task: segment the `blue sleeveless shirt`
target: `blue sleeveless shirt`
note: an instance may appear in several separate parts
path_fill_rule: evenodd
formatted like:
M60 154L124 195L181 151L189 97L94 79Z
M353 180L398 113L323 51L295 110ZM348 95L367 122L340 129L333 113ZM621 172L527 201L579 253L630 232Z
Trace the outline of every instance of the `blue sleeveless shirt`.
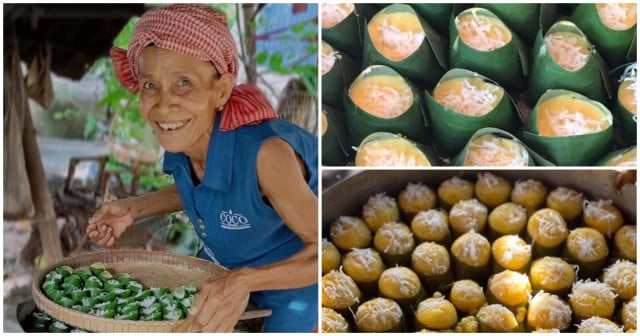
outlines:
M200 184L194 183L194 175L187 156L183 153L164 153L163 171L173 176L186 213L204 244L200 256L231 269L246 267L257 267L287 259L305 246L302 240L286 225L278 214L260 194L257 176L257 153L266 140L277 137L287 142L305 163L308 186L318 195L318 159L317 138L301 128L282 119L264 121L256 125L243 126L232 131L223 132L219 130L220 118L218 113L209 144L206 161L205 174ZM303 303L297 302L294 306L311 305L304 316L313 315L317 310L317 284L300 289L261 292L252 294L252 298L259 306L273 308L272 319L277 320L279 308L268 301L277 302L286 309L294 303L285 301L302 299ZM291 325L291 312L282 312L283 318L280 323ZM270 328L266 327L265 331L288 331L277 327ZM313 316L313 321L309 321L304 328L317 322L317 316Z

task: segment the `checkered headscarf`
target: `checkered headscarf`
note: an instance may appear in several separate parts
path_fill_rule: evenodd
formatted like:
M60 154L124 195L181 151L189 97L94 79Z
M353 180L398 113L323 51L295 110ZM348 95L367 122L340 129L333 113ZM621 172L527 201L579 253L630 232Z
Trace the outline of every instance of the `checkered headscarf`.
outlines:
M138 93L139 75L139 59L144 48L152 44L162 48L186 54L197 59L210 62L220 74L230 73L237 79L239 64L238 53L225 16L206 5L197 5L177 4L150 10L142 16L136 25L127 51L113 46L110 53L113 61L115 74L122 85L133 93ZM276 118L277 115L262 92L254 85L243 84L235 87L222 112L220 129L227 131L245 125L258 123L263 120Z

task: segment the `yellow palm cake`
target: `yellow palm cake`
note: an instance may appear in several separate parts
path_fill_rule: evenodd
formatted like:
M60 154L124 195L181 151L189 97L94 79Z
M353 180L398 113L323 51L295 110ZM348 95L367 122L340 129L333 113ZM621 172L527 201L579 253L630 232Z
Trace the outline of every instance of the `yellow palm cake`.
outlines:
M411 218L420 211L425 211L436 207L437 197L434 191L427 185L417 182L419 183L410 183L398 194L398 203L401 210Z
M588 62L590 53L589 50L590 45L586 39L579 35L571 32L562 32L558 31L546 35L545 40L545 45L553 60L564 69L570 71L575 71L581 69Z
M540 136L557 137L564 137L596 133L601 132L611 127L612 121L604 116L596 107L589 102L581 99L575 99L571 96L567 95L561 95L546 100L538 105L538 112L537 125Z
M571 221L578 217L582 212L583 201L584 199L583 194L573 189L564 187L557 187L548 194L546 201L547 207L558 211L566 221Z
M607 284L599 281L586 280L580 280L573 284L572 290L569 296L569 302L576 318L581 319L587 319L594 316L603 317L609 319L613 316L614 310L616 305L615 300L616 295L611 287Z
M536 210L543 206L548 193L548 189L542 182L531 179L526 180L517 180L515 183L510 195L511 201L522 206L526 209L529 216Z
M392 61L401 61L414 53L420 46L426 37L421 24L417 16L406 12L396 12L376 15L368 25L368 32L372 42L377 51Z
M361 283L366 284L373 282L377 282L385 267L379 253L371 248L366 248L362 249L352 249L352 251L346 254L342 263L344 272L350 276L356 283L361 284Z
M321 66L321 74L324 75L330 71L331 71L335 63L337 55L337 51L336 53L331 46L324 42L322 43Z
M464 179L455 176L442 182L439 186L437 190L438 197L445 207L449 208L459 201L462 200L467 200L473 198L474 194L473 193L474 185L470 182Z
M322 274L325 274L332 270L336 269L340 266L341 262L341 256L339 252L335 246L325 238L322 241Z
M446 211L442 209L431 209L427 211L420 211L413 219L411 223L411 229L415 237L418 242L431 241L444 241L448 239L450 235L448 219L448 215Z
M609 319L596 316L591 317L591 318L583 320L578 326L577 333L622 333L623 329L614 322Z
M624 79L618 88L618 99L624 108L630 113L637 116L637 97L638 93L637 86L637 76L632 75Z
M457 312L453 304L442 296L436 297L434 297L425 299L419 303L415 313L415 317L419 325L432 330L445 330L454 327L458 320Z
M486 305L481 308L476 315L479 321L480 328L480 332L507 332L516 330L518 328L519 324L514 313L504 306L500 304L493 304L489 305Z
M508 307L513 307L527 304L531 293L531 286L527 275L509 270L505 270L493 275L489 278L488 285L488 290L498 302Z
M361 218L350 216L341 216L330 226L330 237L333 244L340 249L345 250L349 250L352 248L361 248L369 246L372 240L372 235L366 223Z
M583 215L583 221L586 226L596 229L608 238L610 238L622 225L624 220L620 211L615 205L614 207L612 200L599 200L597 201L588 201L584 202Z
M455 78L453 79L445 80L437 84L433 93L433 97L436 102L457 112L469 116L478 117L483 116L492 111L502 99L504 93L501 88L480 78Z
M468 232L469 230L473 230L479 232L483 230L486 224L488 214L488 210L486 206L478 201L477 199L461 200L453 205L449 213L449 222L455 236Z
M337 310L342 310L353 306L359 302L362 295L360 290L352 278L340 271L333 270L326 274L322 278L322 304L323 306Z
M322 15L322 19L321 24L323 29L333 28L340 23L351 14L354 10L354 5L350 3L338 3L334 4L328 3L322 3L321 6Z
M406 138L399 136L383 139L374 139L370 141L364 142L359 146L356 156L355 165L359 167L366 167L370 166L379 167L430 167L431 163L427 157L422 151Z
M369 76L362 76L361 74L351 86L348 93L353 102L362 110L372 115L380 118L391 119L395 118L406 112L413 103L413 92L411 88L402 77L385 75Z
M507 27L500 21L489 17L478 15L476 10L472 9L467 15L461 15L455 18L455 23L459 36L465 44L474 49L481 51L490 51L501 48L509 43L512 38L511 33Z
M488 172L486 173L479 173L478 178L474 186L474 192L478 200L490 208L494 208L508 201L509 199L512 187L510 183L505 179L499 176L494 175L493 173Z
M620 315L620 319L623 324L625 331L637 330L637 296L634 296L632 299L624 303Z
M400 326L403 314L401 308L395 301L385 298L375 298L361 304L356 311L355 316L355 321L357 328L360 332L375 332L396 331L400 331Z
M534 290L544 290L544 291L556 294L564 294L570 290L576 279L576 269L564 260L558 257L552 257L548 256L535 260L531 265L529 273L529 277Z
M505 235L495 240L492 246L492 253L495 263L494 265L498 265L503 269L518 271L523 270L528 265L531 260L532 254L531 246L518 236L516 235Z
M493 209L489 215L488 220L489 225L492 230L501 235L516 234L520 233L525 227L527 223L527 216L526 209L520 205L512 202L508 202L500 205Z
M345 318L334 310L326 307L322 307L322 333L344 333L350 331L349 325Z
M415 246L415 239L413 238L413 234L408 226L402 223L392 222L387 222L375 234L373 243L374 247L382 256L386 264L390 266L399 263L401 264L409 260L410 255Z
M527 231L532 240L532 244L536 244L546 248L551 248L559 246L564 242L568 235L568 228L566 223L559 212L555 210L547 208L543 208L533 213L529 219L527 225Z
M565 330L570 327L572 320L572 312L569 304L556 295L540 291L531 299L527 313L527 323L530 327L544 329L550 329Z
M523 145L511 139L505 138L491 134L485 134L476 137L471 140L469 144L464 162L464 166L479 166L502 167L523 167L528 165L529 161L529 153Z
M597 3L596 7L600 21L608 28L614 30L626 30L637 24L637 3Z
M326 132L328 128L328 123L326 115L326 111L322 111L324 112L321 115L321 136L323 136Z
M612 288L619 298L625 301L629 300L636 296L637 286L637 265L633 262L626 260L617 260L616 262L605 269L600 280Z
M487 303L483 289L479 284L472 280L466 279L455 281L451 289L450 295L450 299L456 309L460 310L460 311L471 315L475 315L481 307Z
M378 285L380 294L385 297L398 300L410 299L415 297L421 292L422 288L418 275L412 270L406 267L394 267L384 270L379 280Z
M376 232L384 223L399 221L400 217L399 209L396 200L392 197L387 196L385 193L380 193L370 197L367 202L363 207L362 216L367 225L372 232Z
M632 261L636 261L637 253L637 240L636 225L626 225L619 228L616 232L614 236L614 240L615 248L620 256L627 259Z

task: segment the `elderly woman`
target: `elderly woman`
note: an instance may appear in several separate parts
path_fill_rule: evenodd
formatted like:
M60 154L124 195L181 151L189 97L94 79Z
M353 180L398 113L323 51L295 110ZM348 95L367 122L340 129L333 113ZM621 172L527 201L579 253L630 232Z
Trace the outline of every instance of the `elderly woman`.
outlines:
M128 51L114 48L111 53L117 77L127 89L140 95L140 113L153 129L165 151L163 169L174 177L175 185L156 192L104 204L89 221L87 236L96 244L110 248L130 225L141 218L185 210L204 244L200 256L230 269L210 279L202 287L186 320L176 331L232 331L244 308L242 304L248 295L258 307L272 309L272 315L265 321L264 332L311 332L316 325L318 304L317 291L317 229L318 225L317 178L317 138L296 126L278 118L264 96L254 85L235 85L239 63L237 51L224 15L205 5L172 5L151 10L144 14L135 27Z

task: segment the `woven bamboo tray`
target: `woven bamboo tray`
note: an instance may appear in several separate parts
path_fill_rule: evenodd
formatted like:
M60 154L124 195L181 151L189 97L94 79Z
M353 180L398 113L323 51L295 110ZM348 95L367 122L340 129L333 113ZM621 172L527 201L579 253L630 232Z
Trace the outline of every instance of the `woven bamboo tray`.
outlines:
M46 268L35 277L32 284L32 290L34 301L39 308L51 316L67 324L90 331L127 333L134 332L170 332L183 321L132 321L98 317L69 309L57 304L48 298L40 288L47 273L62 265L68 265L75 269L86 268L93 263L102 262L109 271L116 275L124 272L129 274L146 288L153 286L158 287L167 287L171 290L192 281L196 283L199 290L203 281L225 269L210 262L192 257L181 256L159 251L133 250L114 250L110 251L95 252L72 256ZM271 315L269 311L245 312L240 320ZM246 308L249 297L243 302Z

